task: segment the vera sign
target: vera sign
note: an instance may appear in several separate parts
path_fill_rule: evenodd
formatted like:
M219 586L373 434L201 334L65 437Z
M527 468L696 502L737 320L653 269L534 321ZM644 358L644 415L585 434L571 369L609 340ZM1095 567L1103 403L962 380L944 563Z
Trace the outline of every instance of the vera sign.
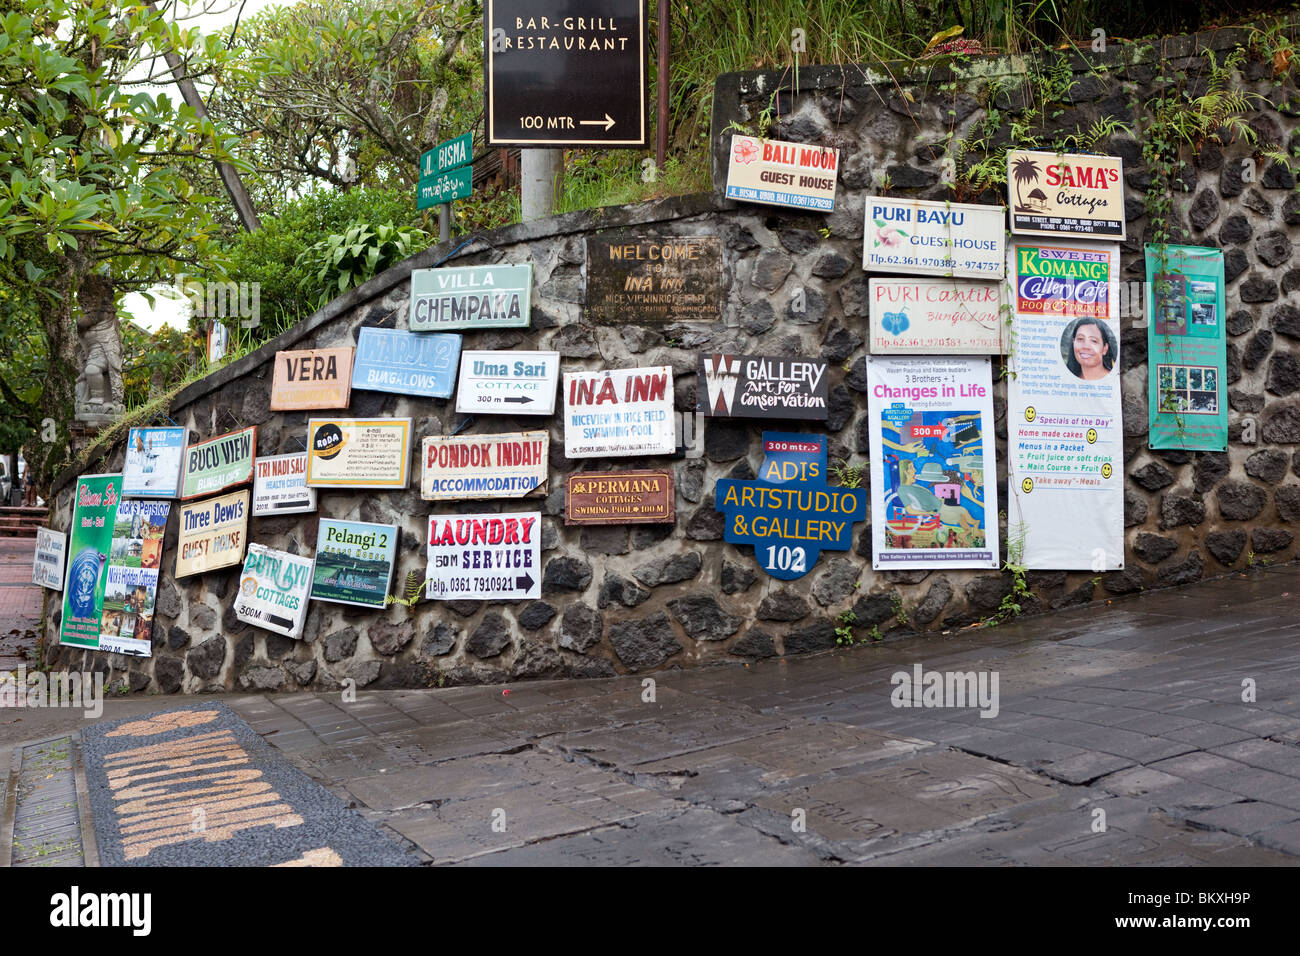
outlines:
M350 398L353 349L349 347L277 352L274 364L274 374L270 403L271 410L293 410L347 408Z
M253 476L253 463L257 440L257 427L253 426L189 446L186 452L181 498L185 500L216 492L250 481Z
M811 570L823 550L847 551L853 547L853 523L866 520L868 512L868 491L858 488L829 487L826 481L827 465L827 437L802 433L763 432L764 458L757 481L718 480L715 495L715 508L725 514L724 539L731 544L752 544L760 566L770 575L781 580L795 580Z
M1118 156L1068 155L1010 149L1007 154L1009 197L1011 201L1011 230L1013 234L1035 236L1067 236L1122 240L1126 239L1123 189L1122 161Z

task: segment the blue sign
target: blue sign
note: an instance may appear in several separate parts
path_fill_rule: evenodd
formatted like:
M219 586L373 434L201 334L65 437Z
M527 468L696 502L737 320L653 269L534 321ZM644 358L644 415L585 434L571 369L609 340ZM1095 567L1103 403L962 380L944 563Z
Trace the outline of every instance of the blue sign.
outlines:
M726 515L724 539L731 544L753 544L758 562L769 575L782 580L795 580L812 569L823 549L847 551L853 547L853 523L867 520L869 495L866 490L827 486L827 437L798 433L763 432L764 458L757 481L718 480L714 507Z
M361 328L359 333L352 374L351 388L448 399L453 392L461 345L461 336L454 334L425 334L378 328Z

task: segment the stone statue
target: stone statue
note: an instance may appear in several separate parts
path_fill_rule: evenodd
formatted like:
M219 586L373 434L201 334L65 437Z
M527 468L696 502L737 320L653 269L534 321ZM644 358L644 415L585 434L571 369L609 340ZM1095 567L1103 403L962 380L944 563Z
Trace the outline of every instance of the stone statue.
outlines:
M75 390L75 419L87 422L112 422L124 413L121 340L111 276L92 274L86 277L79 292L78 299L81 308L77 323L81 372L78 377Z

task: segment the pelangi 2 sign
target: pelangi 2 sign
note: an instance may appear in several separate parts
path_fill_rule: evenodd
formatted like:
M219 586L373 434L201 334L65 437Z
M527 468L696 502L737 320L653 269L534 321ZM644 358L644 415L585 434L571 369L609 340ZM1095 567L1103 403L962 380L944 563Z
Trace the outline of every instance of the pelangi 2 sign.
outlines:
M752 544L760 566L770 575L781 580L796 580L813 568L822 550L849 551L853 545L853 524L867 518L868 502L867 490L828 486L826 481L827 461L827 437L800 433L763 432L764 458L757 481L719 480L716 485L715 508L725 514L724 539L731 544Z
M472 514L449 516L431 516L429 522L426 594L430 599L520 600L540 597L541 512L514 514Z
M243 558L247 535L250 492L246 489L222 497L183 505L180 509L180 524L174 577L179 578L239 564Z
M257 445L257 426L226 434L189 446L186 452L181 498L185 500L219 492L233 486L248 482L252 479L254 457Z
M534 492L547 480L549 433L544 431L522 433L461 436L430 436L423 439L421 493L425 500L522 497Z
M83 476L78 479L68 546L69 559L60 626L60 643L67 646L98 649L104 598L104 584L116 513L120 500L121 474Z
M408 482L411 418L398 419L311 419L308 423L308 462L305 482L308 487L345 488L405 488Z
M315 566L310 594L312 599L368 607L385 608L395 560L399 529L394 525L354 522L322 518L319 522Z
M1016 235L1035 236L1071 236L1122 241L1126 238L1122 160L1113 156L1061 154L1020 150L1007 150L1008 188L1011 204L1011 232Z
M99 650L149 657L152 651L152 627L163 539L171 502L124 500L118 504L106 577L99 645Z
M428 332L507 327L526 327L530 324L531 310L532 264L521 264L412 270L409 327L412 332Z
M250 543L233 608L237 619L291 638L300 637L305 619L314 563L310 558L304 558L258 544Z
M567 458L617 457L674 453L676 447L673 408L674 393L671 366L606 371L566 373L564 377L565 453Z
M824 421L829 417L827 363L818 361L778 357L700 353L697 360L697 411L707 417L723 417L789 419Z

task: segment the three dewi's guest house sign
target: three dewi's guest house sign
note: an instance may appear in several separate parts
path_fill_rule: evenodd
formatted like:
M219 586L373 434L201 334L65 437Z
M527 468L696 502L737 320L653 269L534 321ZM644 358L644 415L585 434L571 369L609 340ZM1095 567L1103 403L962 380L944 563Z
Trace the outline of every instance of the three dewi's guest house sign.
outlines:
M306 486L307 453L298 453L276 456L256 458L253 492L253 516L314 512L317 506L316 490Z
M802 433L763 432L764 457L757 481L719 480L716 485L715 507L725 515L724 538L728 543L753 545L758 564L770 575L782 580L796 580L813 568L822 550L848 551L853 547L853 524L867 519L869 502L867 489L831 487L827 484L827 437Z
M618 472L588 472L568 475L566 486L565 525L590 525L652 523L674 523L675 507L673 475L668 469Z
M737 134L732 139L726 191L726 198L757 203L828 212L833 211L839 159L839 150L828 147L763 139Z
M429 523L426 595L431 599L518 600L541 597L540 555L541 512L526 513L443 515L430 516Z
M398 419L311 419L308 423L308 457L306 483L309 487L402 488L407 487L410 450L411 418Z
M449 334L421 334L389 329L363 328L359 331L356 360L352 380L352 388L435 398L449 398L452 393L461 345L461 336Z
M567 458L616 457L640 455L672 454L676 448L673 408L674 393L671 366L603 371L566 373L564 377L565 453Z
M1005 351L1009 333L1008 316L1004 317L1001 310L1001 283L950 279L913 279L871 278L869 286L870 351L874 354L891 353L954 354L997 354Z
M181 499L190 499L219 492L233 486L249 482L252 478L257 441L257 426L229 433L189 446L186 451Z
M425 500L523 497L535 491L547 480L549 433L544 431L489 435L431 436L423 439L421 493Z
M414 332L438 332L474 329L529 326L531 313L532 264L518 264L412 270L409 327Z
M966 204L869 196L865 208L863 269L874 271L973 278L1000 279L1005 275L1005 208L1001 206Z
M466 413L513 415L549 415L554 412L559 370L559 353L536 351L464 351L461 358L456 399L456 411Z
M289 351L280 351L276 353L270 403L271 410L304 410L346 408L350 400L353 349L349 347Z
M399 529L393 525L343 521L321 518L318 528L317 548L311 590L311 599L368 607L384 608L395 561Z
M710 417L762 418L822 421L829 417L827 363L797 358L700 353L697 362L697 412Z
M586 238L585 302L587 319L596 324L658 324L695 321L714 322L719 321L723 270L721 238L717 236L664 236L650 237L608 232Z
M305 619L313 571L313 560L253 543L249 545L233 608L237 619L291 638L300 637Z
M1069 236L1121 240L1126 239L1122 161L1120 157L1010 150L1007 154L1008 168L1008 190L1011 203L1011 232L1018 235L1037 236Z
M250 493L245 489L223 497L182 505L180 509L179 533L174 577L178 578L236 565L242 561L246 543Z
M127 497L175 498L178 492L188 430L181 428L165 427L161 428L134 428L129 431L124 465L122 494Z

